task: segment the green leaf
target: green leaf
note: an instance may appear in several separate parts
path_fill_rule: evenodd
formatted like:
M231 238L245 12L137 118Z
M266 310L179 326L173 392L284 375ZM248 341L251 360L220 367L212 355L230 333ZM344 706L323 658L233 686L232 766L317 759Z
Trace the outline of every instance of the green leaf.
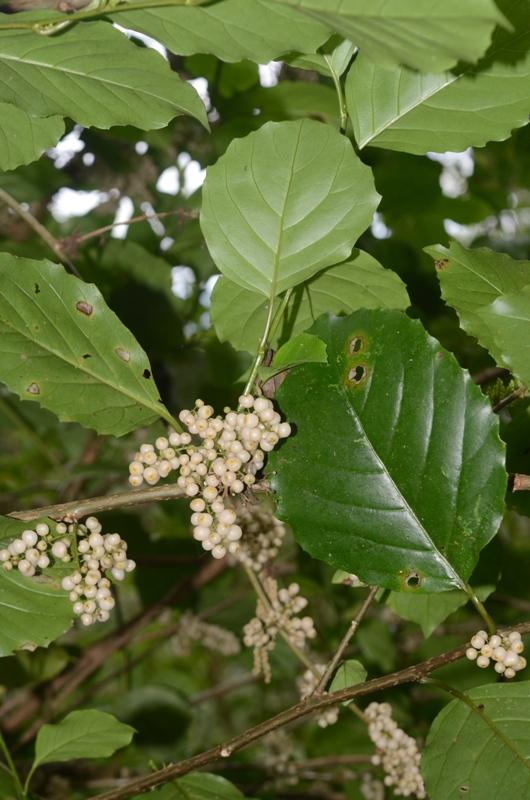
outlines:
M0 102L0 169L4 171L11 170L21 165L30 163L38 159L45 150L55 145L64 133L64 120L56 115L45 118L34 117L12 104Z
M54 570L47 570L45 576L31 578L22 576L17 570L7 571L0 566L0 657L7 656L18 650L34 649L40 646L46 647L71 627L73 617L72 606L65 591L61 588L60 581L54 574ZM0 549L6 547L9 542L20 536L22 532L40 522L45 522L51 526L55 523L45 517L30 524L6 517L0 517Z
M488 340L493 344L488 348L499 364L506 366L518 379L526 385L530 385L530 284L518 292L502 295L491 304L478 310L477 314L488 334L479 336L479 342L483 343Z
M435 719L429 733L422 761L422 770L429 798L433 800L460 800L464 797L503 800L528 800L530 796L530 739L528 733L530 726L530 682L490 684L472 689L468 694L472 700L493 723L495 731L484 720L481 714L459 700L449 703Z
M160 402L147 357L131 333L108 307L96 286L85 283L49 261L35 261L0 253L0 379L23 399L36 401L56 414L61 420L78 422L99 432L120 436L149 423L161 416L168 420L169 414Z
M327 342L329 365L304 364L288 375L276 396L287 420L296 425L296 431L269 460L268 475L278 499L278 515L291 525L296 540L313 556L359 576L365 582L395 590L435 592L464 587L481 550L496 533L502 516L506 483L503 446L498 436L498 421L480 391L453 357L425 332L420 323L396 311L361 311L345 318L321 318L310 331Z
M213 773L191 773L170 783L156 790L148 795L158 800L240 800L244 796L234 785L224 778ZM132 800L139 800L145 795L138 795Z
M530 261L522 261L516 260L505 254L496 252L486 248L467 250L458 243L453 241L448 249L438 244L424 249L435 260L444 300L457 311L463 328L469 334L477 338L482 345L496 356L500 356L495 336L490 329L488 320L481 317L481 311L505 294L518 293L530 283Z
M307 333L303 333L287 341L276 353L270 368L264 368L267 377L296 365L304 363L327 363L327 353L326 344L318 337Z
M111 756L114 752L130 743L135 731L132 727L120 722L113 715L94 709L73 711L57 724L41 726L37 736L35 750L35 758L32 770L46 763L67 761L80 758L103 758Z
M296 55L285 59L291 66L300 69L314 70L328 77L332 77L333 73L339 77L343 74L351 60L356 49L355 45L348 40L344 40L337 46L329 50L327 44L322 53Z
M161 56L150 49L140 48L106 22L83 22L56 36L39 36L28 30L0 31L0 100L16 105L35 116L61 115L69 117L82 125L106 128L116 125L133 125L144 130L164 127L171 119L180 114L189 114L207 126L206 110L195 90L188 84L180 80Z
M325 270L295 290L287 307L286 316L287 324L279 330L273 344L284 341L285 335L295 335L309 327L323 313L348 313L361 308L391 308L406 309L410 303L406 289L397 274L385 268L370 255L355 249L351 260ZM222 276L217 282L212 295L211 314L220 341L228 341L237 349L255 352L265 324L267 306L260 294L244 289Z
M357 660L345 660L338 668L329 687L328 692L334 692L363 682L366 678L367 672L362 663ZM352 701L345 701L342 705L346 706Z
M459 589L442 593L419 595L415 595L399 592L391 592L387 601L390 608L401 618L419 624L424 636L429 637L435 629L453 613L469 601L468 595ZM475 592L481 601L485 600L494 590L494 585L476 588Z
M430 151L463 150L469 146L484 146L487 142L507 139L513 129L527 124L530 102L530 29L527 1L507 4L507 13L513 23L514 32L497 30L487 56L475 67L459 68L456 72L424 75L405 68L388 69L371 61L361 52L350 70L346 82L346 98L357 144L361 149L368 145L419 154Z
M205 8L193 7L155 8L147 10L135 10L110 16L119 24L151 36L163 44L171 51L180 55L192 55L198 53L212 54L224 61L235 62L246 59L263 64L291 51L313 52L329 38L330 27L268 0L222 0Z
M349 39L375 62L391 66L401 63L422 71L444 70L453 66L461 59L471 62L476 61L488 47L495 24L506 22L492 0L446 0L442 3L434 3L430 0L277 0L300 9L315 19L330 26L341 35Z
M225 154L208 170L203 192L201 227L213 259L226 277L247 289L273 296L304 281L323 268L348 257L356 240L369 224L380 198L374 187L371 171L356 156L349 140L328 126L311 120L269 123L242 139L234 139Z

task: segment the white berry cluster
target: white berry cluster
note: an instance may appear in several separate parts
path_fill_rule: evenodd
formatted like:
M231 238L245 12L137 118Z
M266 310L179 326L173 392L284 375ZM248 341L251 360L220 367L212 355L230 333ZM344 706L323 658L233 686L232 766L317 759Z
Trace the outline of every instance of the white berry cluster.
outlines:
M223 558L227 553L236 554L242 534L241 527L236 524L236 513L226 500L227 496L239 496L246 487L255 484L256 474L264 465L265 454L273 449L281 439L289 436L291 429L274 409L271 401L265 398L242 395L239 399L239 412L224 408L224 416L214 416L214 409L199 399L193 411L186 409L180 412L179 418L189 432L169 434L169 438L161 437L152 445L144 443L129 466L131 486L139 486L145 481L153 486L162 477L167 477L172 470L178 470L177 484L191 500L193 535L214 558ZM192 435L201 440L197 446L190 443Z
M392 718L392 707L387 703L381 703L373 702L365 709L364 713L368 721L368 733L376 748L376 753L371 760L374 765L382 767L385 773L384 784L391 787L396 796L414 797L423 800L426 796L423 780L420 771L420 765L421 755L418 749L416 741L402 730Z
M88 626L98 621L103 622L107 621L115 604L111 591L111 581L105 576L108 571L114 580L120 581L136 567L135 562L127 557L127 544L118 533L102 534L102 526L96 517L91 516L86 519L84 524L68 525L69 532L77 538L77 551L80 565L73 573L63 578L62 588L69 593L69 598L73 605L73 611L80 619L83 625Z
M244 627L244 644L254 650L254 675L263 674L266 683L270 682L271 674L269 659L269 653L274 649L277 637L280 632L295 646L301 649L305 646L306 640L316 637L316 632L312 618L308 616L303 617L297 616L307 605L307 600L299 594L299 584L291 583L288 588L279 589L277 582L272 578L266 576L263 580L263 587L267 596L267 605L261 598L257 600L256 615Z
M307 669L297 681L301 699L303 700L312 695L318 683L326 668L324 664L318 663L314 665L315 671ZM325 728L336 723L339 715L339 707L334 706L324 709L316 715L317 722L320 727Z
M267 735L262 742L264 752L261 758L261 762L267 770L281 777L275 781L275 786L278 790L281 786L294 786L298 781L296 762L297 755L302 755L295 752L292 738L288 735L284 729L279 729Z
M365 800L385 800L385 787L383 783L369 772L366 772L362 774L360 789L361 794Z
M178 624L178 630L171 641L173 652L180 657L190 655L192 643L198 642L207 649L225 656L237 655L241 649L239 639L230 631L217 625L207 623L190 612L185 612L180 618Z
M516 631L507 632L500 635L494 634L490 636L484 631L480 629L471 639L470 644L466 652L466 657L472 661L476 661L477 666L481 668L487 668L493 660L495 671L508 679L514 678L517 672L522 670L527 666L527 661L522 655L524 648L520 633Z
M32 529L24 530L19 538L12 540L5 549L0 549L0 562L5 570L9 571L16 567L23 576L31 577L50 566L50 552L54 559L66 563L72 560L69 552L70 540L66 538L61 538L67 531L67 526L63 523L57 523L55 527L55 533L51 532L48 523L39 523Z
M285 526L275 518L270 509L261 504L253 503L239 505L237 509L237 522L242 530L242 537L234 555L238 561L257 572L261 572L264 566L274 559L278 553L283 541L286 531Z

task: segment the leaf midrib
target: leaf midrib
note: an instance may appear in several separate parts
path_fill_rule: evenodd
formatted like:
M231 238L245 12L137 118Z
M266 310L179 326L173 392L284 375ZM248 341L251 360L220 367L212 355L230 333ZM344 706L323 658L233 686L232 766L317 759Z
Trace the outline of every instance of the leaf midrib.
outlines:
M337 387L344 398L348 412L355 420L358 425L366 443L377 462L385 473L401 499L406 510L415 521L423 533L427 541L439 557L448 568L448 577L453 576L458 583L454 586L465 591L465 584L446 557L441 553L415 512L410 505L374 446L366 432L361 419L352 405L348 394L338 375Z

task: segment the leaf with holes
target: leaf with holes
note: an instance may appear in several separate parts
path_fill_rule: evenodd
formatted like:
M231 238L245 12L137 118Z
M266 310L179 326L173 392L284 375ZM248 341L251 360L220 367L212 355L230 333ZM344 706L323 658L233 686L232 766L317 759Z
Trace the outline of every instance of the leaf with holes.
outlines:
M0 103L0 169L5 171L12 170L21 165L28 164L38 159L45 150L55 145L64 133L64 122L62 118L57 116L42 118L33 116L15 105L7 103Z
M358 576L365 582L395 590L435 592L464 587L481 550L496 533L503 513L505 488L504 449L498 435L498 421L480 391L453 356L426 333L420 323L392 310L363 310L344 318L322 317L310 331L326 342L329 364L302 365L287 377L276 396L286 418L297 430L268 461L268 477L278 499L278 515L290 525L298 542L313 556Z
M33 31L21 30L0 31L0 100L18 106L30 114L39 116L58 115L66 116L85 126L94 126L106 129L116 125L131 125L147 130L163 127L178 114L190 114L207 127L206 110L196 91L176 75L163 58L152 50L136 46L124 35L105 22L84 22L56 36L37 36Z
M448 704L435 719L428 736L422 760L422 771L430 800L461 800L465 797L504 800L530 800L530 681L514 683L500 683L477 687L467 693L479 710L474 710L457 698Z
M331 32L329 26L309 18L288 7L282 7L270 0L223 0L203 8L195 7L183 7L157 8L121 12L114 17L116 23L151 36L179 55L190 55L198 53L212 54L227 62L236 62L246 59L260 63L266 63L292 51L312 53L329 38Z
M410 303L405 286L397 274L385 268L369 254L355 249L350 260L329 268L295 289L288 304L284 321L273 340L274 345L309 328L321 314L329 312L337 314L351 312L360 308L387 308L406 309ZM242 288L225 277L221 277L216 283L212 296L211 313L217 334L222 341L228 341L237 349L255 353L260 337L264 329L267 307L262 295Z
M422 74L403 67L392 70L372 61L362 52L356 60L348 75L346 83L346 100L357 143L361 149L368 145L419 154L430 151L463 150L470 146L484 146L487 142L507 139L513 129L527 124L530 101L530 28L527 0L511 0L503 3L513 27L512 31L497 29L488 52L478 65L462 67L450 73Z
M24 577L15 569L8 572L0 565L0 657L10 655L18 650L33 650L37 647L46 647L71 627L73 617L72 606L65 591L61 588L60 578L56 576L54 569L46 570L46 576ZM24 530L35 527L39 522L45 522L51 527L54 523L46 517L29 523L0 516L0 549L6 548L10 541L20 536Z
M244 138L233 140L226 152L208 171L203 190L201 225L211 256L225 276L242 287L272 297L304 281L322 269L348 257L358 237L368 226L380 199L374 187L371 170L358 159L349 140L328 126L311 120L292 122L268 123Z
M35 261L0 252L0 379L23 399L36 401L65 421L74 421L103 433L119 436L162 417L168 420L169 414L160 401L147 356L131 333L108 307L96 286L85 283L49 261Z
M489 45L494 27L497 23L506 24L505 19L492 0L446 0L442 3L434 3L430 0L276 0L297 8L312 18L330 26L341 35L349 39L374 62L392 66L402 63L422 71L444 70L453 66L460 60L474 62L482 55Z
M424 249L435 260L443 296L445 302L456 310L465 331L478 339L480 343L502 362L502 354L497 343L497 338L488 321L480 313L505 294L518 293L526 286L530 284L530 261L515 260L506 254L483 248L467 250L458 243L453 241L448 249L438 244ZM528 335L521 329L523 336ZM486 316L493 316L486 311Z
M134 734L134 728L121 722L110 714L95 709L72 711L57 724L41 726L37 735L35 750L35 759L31 771L44 764L83 758L104 758L130 743Z

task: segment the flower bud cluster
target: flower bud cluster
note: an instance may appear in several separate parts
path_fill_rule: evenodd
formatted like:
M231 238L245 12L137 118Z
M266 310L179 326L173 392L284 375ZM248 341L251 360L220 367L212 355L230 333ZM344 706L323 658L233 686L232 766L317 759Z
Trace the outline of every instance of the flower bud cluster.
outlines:
M326 666L320 663L314 665L316 673L310 669L306 670L303 675L297 680L301 701L312 695L318 684L320 678L324 673ZM325 728L336 723L339 715L339 706L332 706L323 710L316 715L317 722L320 727Z
M73 605L74 614L79 617L83 625L88 626L98 621L103 622L107 621L115 604L111 591L111 582L105 575L109 571L115 581L120 581L136 567L135 562L127 557L127 544L118 533L102 534L102 526L96 517L91 516L86 519L84 524L68 525L68 530L73 536L77 536L77 549L79 560L79 567L71 574L62 579L62 588L69 593L69 598Z
M67 526L63 523L56 523L55 528L55 533L51 532L48 523L39 523L32 529L24 530L19 538L13 539L5 549L0 549L0 562L5 570L9 571L16 567L21 574L27 577L32 577L43 570L50 566L50 553L55 560L67 563L72 560L69 552L70 538L61 538L67 531Z
M527 661L522 655L524 648L520 633L516 631L507 632L500 635L496 633L489 637L485 631L479 630L471 639L469 646L466 651L466 656L470 661L475 661L478 667L487 668L493 660L495 672L509 679L514 678L517 672L522 670L527 666Z
M207 649L225 656L237 655L241 649L239 640L232 632L220 626L207 623L190 612L186 612L179 618L178 630L171 641L173 651L177 656L182 657L190 654L192 644L197 642Z
M407 797L414 796L420 800L427 798L420 770L421 755L419 751L415 740L399 728L392 716L392 707L387 703L371 702L364 712L368 722L368 733L377 750L376 754L372 758L372 764L381 766L385 773L384 784L392 788L395 795Z
M308 616L303 617L297 616L307 605L307 600L299 594L299 586L295 583L291 583L288 588L279 589L277 583L273 578L265 577L262 582L267 598L267 603L259 597L256 607L256 616L247 623L244 628L244 644L254 650L254 675L263 674L266 683L270 682L271 674L269 659L269 653L274 649L277 637L280 632L296 647L300 649L304 648L307 639L312 639L317 635L312 618Z
M285 526L278 520L266 506L255 503L248 503L237 507L237 522L242 530L242 537L235 552L236 559L244 565L257 572L261 572L262 568L276 557L282 544L286 530Z
M193 537L215 558L220 559L230 553L236 555L243 530L236 523L236 513L225 500L226 496L236 496L255 483L257 472L263 467L266 453L272 451L281 438L289 436L291 429L274 409L271 401L265 398L242 395L239 399L240 412L224 408L224 416L214 416L214 409L199 399L193 411L186 409L180 412L179 418L189 432L169 434L169 438L161 437L153 445L143 444L129 467L131 486L139 486L145 481L153 486L162 477L167 477L172 470L178 470L177 484L190 499L192 514ZM191 444L192 435L202 440L197 446Z

